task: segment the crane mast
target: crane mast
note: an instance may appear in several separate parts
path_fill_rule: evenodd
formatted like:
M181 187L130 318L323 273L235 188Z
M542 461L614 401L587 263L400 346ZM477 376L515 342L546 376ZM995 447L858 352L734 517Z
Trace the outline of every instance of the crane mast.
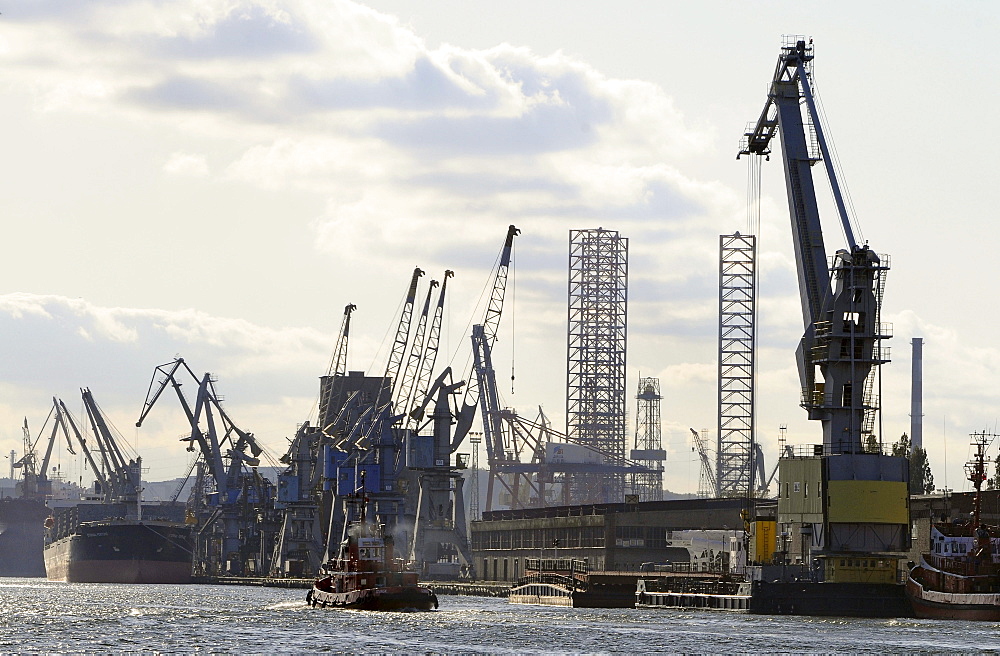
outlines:
M768 156L774 134L779 134L800 293L804 333L795 355L802 389L801 403L811 418L822 422L824 450L828 453L853 453L862 451L866 436L873 432L875 407L871 393L874 368L886 362L879 340L887 337L879 320L886 262L865 245L856 244L811 88L812 46L801 39L782 48L763 111L755 124L745 133L740 155ZM814 163L824 161L848 247L837 250L829 270L812 172Z
M393 397L399 381L406 353L406 347L409 340L411 322L419 278L425 274L418 266L413 272L403 309L401 313L394 342L383 378L383 386L374 405L380 409L383 403L388 403Z

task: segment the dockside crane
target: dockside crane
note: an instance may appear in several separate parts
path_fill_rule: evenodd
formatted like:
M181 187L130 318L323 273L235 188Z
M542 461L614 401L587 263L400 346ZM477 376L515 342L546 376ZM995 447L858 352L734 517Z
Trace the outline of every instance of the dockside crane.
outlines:
M896 583L895 559L881 554L904 552L910 545L907 459L864 452L865 439L874 434L878 405L874 385L880 366L888 361L888 352L880 343L892 335L880 319L888 258L857 242L836 173L812 86L813 46L802 37L791 37L782 46L762 113L744 134L738 155L768 158L774 136L779 135L798 280L804 332L796 351L802 406L822 427L822 445L814 445L808 455L779 459L779 486L787 504L779 505L778 522L782 533L791 536L786 543L804 563L816 563L815 580L834 582ZM812 171L819 161L824 162L846 246L837 249L829 265ZM879 559L856 559L867 554L880 554ZM850 569L858 561L862 569Z
M700 478L707 486L703 485L699 485L699 495L704 494L712 498L718 498L719 492L714 466L710 457L704 440L700 433L693 428L689 428L701 463L701 469Z
M39 464L37 457L37 448L41 440L49 421L53 418L54 410L51 410L36 438L32 439L26 416L22 428L24 452L21 458L12 463L12 468L21 470L21 480L17 485L18 497L43 501L52 494L52 483L48 475L50 461L57 432L58 425L54 422L46 447L45 453ZM72 444L68 446L72 454Z
M105 470L97 461L88 445L87 441L76 421L66 407L62 400L53 396L53 405L56 423L61 429L68 442L71 443L71 434L80 445L86 461L95 477L95 493L103 496L103 502L112 503L112 488L104 474Z
M104 414L98 406L89 388L82 388L81 392L84 406L94 435L111 490L111 500L137 506L141 493L141 459L138 455L127 460Z
M877 409L865 393L872 389L868 379L874 368L886 362L878 342L886 336L879 321L884 278L889 265L866 245L857 244L817 109L811 84L812 46L800 38L782 47L766 103L756 123L745 134L739 155L769 156L773 137L779 133L805 332L795 353L802 390L802 404L811 418L822 422L824 449L830 453L861 452L871 421L865 417ZM835 252L831 278L811 167L819 161L824 162L847 246Z
M287 466L279 475L274 508L280 512L282 521L271 560L271 576L312 576L318 574L326 542L322 533L335 513L332 490L322 480L329 450L345 451L351 448L361 428L361 422L372 407L363 405L359 390L345 391L351 319L357 305L347 304L330 364L325 376L321 376L318 426L311 426L307 420L298 427L286 453L279 460Z
M277 532L277 526L272 526L273 486L256 471L263 448L252 434L239 428L224 409L215 388L215 378L208 372L199 378L181 357L156 367L136 426L140 427L167 386L173 387L190 425L190 436L183 438L192 450L197 446L215 490L206 500L208 506L194 509L199 515L198 552L195 565L205 573L240 575L248 568L265 572L270 564L263 561L273 553L267 535ZM198 385L196 402L193 409L183 393L180 377L185 374Z
M469 568L473 567L467 533L462 471L465 467L460 456L452 458L471 428L480 402L480 387L474 362L469 375L464 381L453 381L451 367L447 368L439 375L419 406L410 415L422 416L425 408L433 402L429 419L421 428L432 426L432 461L417 469L418 496L411 549L411 559L429 569L444 559L455 556ZM493 279L492 290L483 323L473 327L474 334L481 330L486 343L491 345L495 339L501 316L514 238L520 232L515 226L509 225ZM453 408L452 398L464 386L466 391L461 407ZM411 437L418 445L423 435Z

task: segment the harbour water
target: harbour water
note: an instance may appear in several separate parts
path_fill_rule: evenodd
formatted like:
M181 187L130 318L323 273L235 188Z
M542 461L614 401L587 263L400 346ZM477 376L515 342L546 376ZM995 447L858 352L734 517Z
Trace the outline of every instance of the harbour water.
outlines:
M69 584L37 579L0 579L0 653L95 653L142 652L275 653L331 652L336 653L651 653L655 652L722 653L807 652L838 653L933 652L946 653L1000 650L1000 624L901 619L887 620L756 616L726 611L549 608L511 605L505 599L442 595L439 611L382 613L311 608L304 603L305 590L233 586Z

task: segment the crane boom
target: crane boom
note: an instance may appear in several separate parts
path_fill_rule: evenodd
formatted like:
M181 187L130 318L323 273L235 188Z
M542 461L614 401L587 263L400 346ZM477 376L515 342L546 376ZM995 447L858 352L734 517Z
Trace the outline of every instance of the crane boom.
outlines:
M440 284L435 280L431 280L426 293L425 299L410 346L410 350L400 383L396 388L394 396L394 411L404 416L410 409L426 341L428 319L433 291Z
M483 338L487 346L492 350L502 314L509 268L513 250L513 238L521 233L514 225L509 225L495 275L491 296L482 322ZM471 428L479 401L480 391L474 363L473 363L462 405L458 413L457 424L453 437L452 450L457 450L465 436Z
M213 376L207 372L199 379L181 357L173 362L156 367L143 409L136 426L140 426L167 385L173 385L189 423L191 432L190 437L182 438L192 446L196 443L205 459L208 471L215 483L217 491L222 495L236 484L242 464L259 465L257 458L263 451L253 434L239 429L225 411L215 390ZM182 383L176 378L181 367L199 384L194 410L190 405L181 390ZM224 456L231 460L228 470L223 461ZM216 421L217 416L223 430L218 431ZM201 428L203 420L207 429ZM245 454L248 448L252 455ZM161 377L157 383L157 373Z
M422 397L426 398L439 349L441 326L443 318L445 297L448 279L454 276L454 272L450 270L445 270L433 317L429 329L417 379L413 400L414 407L409 412L410 420L419 421L423 418L423 414L426 404L417 402Z
M69 442L69 431L72 430L73 435L81 446L85 457L99 485L105 496L105 501L110 501L111 488L99 465L88 447L86 439L82 434L75 421L62 400L53 397L53 401L57 415L57 421L61 426L64 434Z
M410 329L419 278L424 275L424 271L417 266L413 272L404 304L397 327L396 335L390 356L386 366L383 382L374 406L379 407L393 397L405 356L407 344L409 340Z
M89 388L81 388L83 403L90 421L111 486L112 499L134 503L138 500L141 489L141 458L126 459L103 413L98 406Z
M704 441L700 433L693 428L689 428L692 434L701 463L701 470L702 474L709 483L712 495L716 497L720 495L714 468L711 459L708 455Z
M806 67L814 58L803 44L802 51L797 47L786 47L782 49L764 108L755 126L744 135L744 143L740 153L768 156L770 143L776 131L780 129L782 154L785 165L787 200L792 221L793 238L804 324L808 330L814 321L823 314L830 283L827 256L816 198L812 167L817 160L809 148L800 102L800 82L808 78ZM812 116L812 126L819 122Z
M346 373L348 344L351 318L352 314L357 308L355 304L348 304L345 308L340 330L338 334L338 338L327 374L322 379L318 409L319 413L319 425L322 430L329 430L334 424L333 419L330 415L335 411L331 406L338 390L334 388Z

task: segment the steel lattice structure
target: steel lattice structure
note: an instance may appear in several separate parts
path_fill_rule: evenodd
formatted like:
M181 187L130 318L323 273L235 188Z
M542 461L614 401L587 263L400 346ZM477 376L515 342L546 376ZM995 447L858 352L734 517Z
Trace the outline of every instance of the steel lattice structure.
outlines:
M753 473L754 437L754 396L756 252L756 238L752 235L720 235L720 272L718 382L719 413L718 418L718 444L716 462L716 477L719 495L723 497L743 496L749 493Z
M616 463L624 462L626 442L626 394L625 390L627 298L628 240L615 231L599 229L570 230L567 384L567 432L581 443L605 452ZM573 503L594 503L621 502L624 494L624 475L616 473L578 473L571 476L570 493Z
M635 443L630 458L649 469L649 471L631 474L631 479L633 494L639 495L641 501L661 501L663 494L662 484L663 464L665 452L662 448L662 431L660 409L661 394L658 378L640 378L636 397L637 405Z

